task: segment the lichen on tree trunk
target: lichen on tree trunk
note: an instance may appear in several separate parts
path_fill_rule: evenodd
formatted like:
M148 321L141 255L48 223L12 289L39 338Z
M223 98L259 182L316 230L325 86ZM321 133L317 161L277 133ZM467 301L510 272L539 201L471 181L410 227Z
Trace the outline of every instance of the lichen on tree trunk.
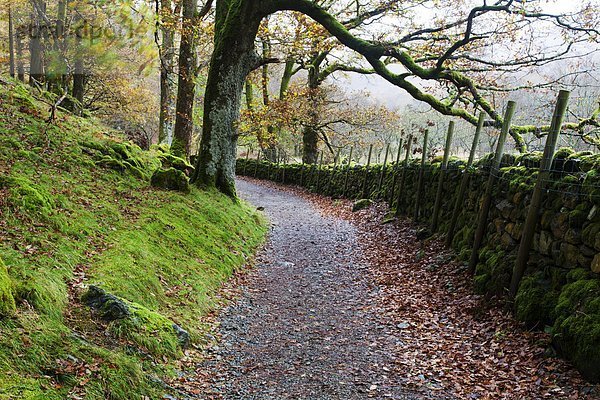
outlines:
M260 22L264 16L260 14L260 7L255 6L261 2L255 0L222 0L217 3L215 17L215 46L210 65L204 100L204 115L202 136L195 173L192 180L197 185L203 187L213 187L230 196L235 197L235 171L237 139L238 135L236 125L238 119L244 83L249 72L259 66L260 57L255 52L254 43Z

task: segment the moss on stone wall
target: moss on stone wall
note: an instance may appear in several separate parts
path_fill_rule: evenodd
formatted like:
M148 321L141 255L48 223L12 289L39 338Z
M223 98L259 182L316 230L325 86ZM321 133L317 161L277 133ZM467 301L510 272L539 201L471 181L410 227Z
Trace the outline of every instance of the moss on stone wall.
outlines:
M555 321L553 328L553 342L559 351L561 355L573 362L586 378L592 381L600 381L600 281L585 270L576 270L569 274L569 282L562 289L557 305L554 310Z

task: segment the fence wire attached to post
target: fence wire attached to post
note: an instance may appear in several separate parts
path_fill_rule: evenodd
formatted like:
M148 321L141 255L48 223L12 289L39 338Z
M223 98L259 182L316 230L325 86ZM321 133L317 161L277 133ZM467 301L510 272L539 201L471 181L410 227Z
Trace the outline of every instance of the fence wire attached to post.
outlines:
M388 156L389 156L390 145L389 142L386 146L386 148L384 160L380 174L380 176L377 189L377 193L380 197L381 195L381 191L386 171L387 165Z
M251 152L251 148L250 147L246 155L245 163L244 163L242 175L246 176L247 167L249 159L249 157Z
M254 171L254 178L257 178L258 168L260 163L261 157L261 153L259 148L257 158Z
M401 199L405 181L411 149L413 140L413 136L409 134L409 138L408 140L406 153L401 173L398 190L398 194L396 204L396 210L395 215L398 217L400 214L400 201Z
M362 189L362 194L361 198L367 198L368 194L368 186L369 168L370 166L373 147L372 143L369 148L368 158L367 163L365 168L363 184Z
M544 190L547 182L549 178L558 139L561 130L569 100L570 91L561 90L558 96L556 107L553 116L550 131L547 138L538 176L535 184L518 251L517 258L512 275L510 287L510 295L512 299L516 296L521 280L525 271L537 223Z
M351 166L353 151L353 147L351 147L348 160L344 181L344 185L343 189L342 194L344 197L348 197L347 194L349 175Z
M320 182L321 172L323 161L323 151L321 151L320 156L320 160L317 166L317 178L315 188L315 192L318 193L319 193L319 188Z
M423 145L423 152L420 166L417 190L415 194L415 202L414 221L417 222L419 218L420 207L421 203L421 198L423 190L424 182L425 163L427 158L427 152L429 131L425 130L424 134Z
M389 207L391 208L393 204L394 194L397 183L398 173L401 154L402 153L403 139L401 138L398 144L396 159L393 169L392 174L393 174L392 181L392 187L387 189L386 197L388 200Z
M469 264L469 270L472 275L475 271L479 258L479 250L481 246L487 225L488 216L492 198L492 191L496 180L496 176L501 164L504 148L505 141L510 130L511 122L515 111L516 103L509 100L504 118L504 122L498 142L493 163L491 167L486 188L484 195L476 229L472 251Z
M463 203L471 174L471 168L474 162L479 142L480 135L483 129L485 118L485 112L480 112L478 123L475 133L468 160L464 170L457 198L454 207L445 243L449 248L452 244L456 228L457 221L463 207Z
M441 165L439 178L437 192L435 200L432 220L431 227L431 232L434 233L437 231L439 219L439 215L441 210L442 204L443 187L451 149L452 140L454 132L454 121L450 121L447 134L444 152L443 160Z

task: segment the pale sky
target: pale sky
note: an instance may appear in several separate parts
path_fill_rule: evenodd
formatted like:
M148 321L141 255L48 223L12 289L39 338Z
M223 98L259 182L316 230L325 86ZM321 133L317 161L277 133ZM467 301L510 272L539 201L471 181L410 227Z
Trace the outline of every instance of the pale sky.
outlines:
M340 74L333 78L343 87L347 87L350 92L357 91L368 92L371 98L378 102L385 104L391 109L395 109L402 108L408 104L416 102L412 98L401 89L394 86L377 75L369 76L364 76L356 74L350 74L342 75ZM571 12L586 4L597 4L600 10L600 0L543 0L538 2L543 8L543 12L556 14L560 13ZM427 20L428 10L424 10L418 14ZM475 6L484 2L480 0L472 2ZM592 46L599 46L596 44L589 44Z

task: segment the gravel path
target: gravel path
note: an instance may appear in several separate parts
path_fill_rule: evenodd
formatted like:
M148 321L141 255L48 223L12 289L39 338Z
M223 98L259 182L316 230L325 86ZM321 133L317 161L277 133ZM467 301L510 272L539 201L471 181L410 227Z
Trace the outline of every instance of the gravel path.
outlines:
M355 228L346 221L322 216L310 202L289 192L240 180L237 187L240 196L257 207L263 207L273 226L268 245L258 256L257 266L247 279L240 299L222 311L220 319L220 343L212 349L213 355L205 366L213 371L212 390L216 397L228 399L353 399L382 398L405 399L416 398L400 386L394 376L393 348L397 346L399 339L394 336L392 327L381 321L374 307L377 288L368 282L367 266L360 262L358 243Z

